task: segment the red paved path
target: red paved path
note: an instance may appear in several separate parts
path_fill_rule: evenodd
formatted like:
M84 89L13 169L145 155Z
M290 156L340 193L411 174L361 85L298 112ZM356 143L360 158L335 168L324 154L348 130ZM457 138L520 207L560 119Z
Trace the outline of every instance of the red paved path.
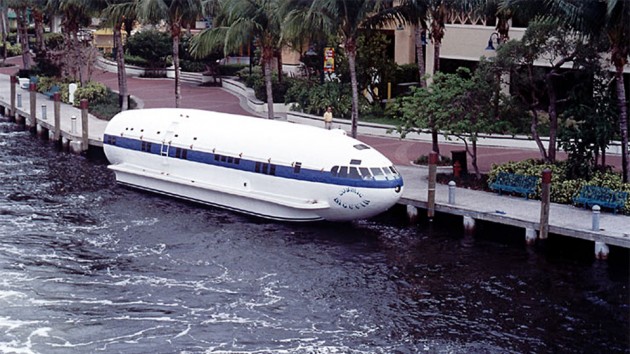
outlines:
M229 92L218 87L204 87L187 83L181 83L181 108L192 108L253 116L254 114L243 108L240 104L240 98ZM174 84L173 79L146 79L134 77L128 77L129 94L143 100L145 108L154 108L175 107ZM431 144L427 142L421 142L374 136L361 135L359 139L376 148L389 158L396 165L409 165L411 161L422 155L427 155L431 150ZM501 163L521 160L529 158L539 158L540 154L537 150L529 149L505 147L479 147L478 152L478 164L481 171L488 171L493 163ZM92 79L103 83L114 90L118 89L117 74L97 69L92 73ZM452 150L463 150L463 145L442 143L440 147L442 155L449 156ZM620 168L621 164L621 156L607 156L607 163ZM11 75L18 71L18 67L0 68L0 73ZM20 65L21 57L7 59L8 62ZM468 158L469 171L473 171ZM561 153L559 157L564 158L565 154Z

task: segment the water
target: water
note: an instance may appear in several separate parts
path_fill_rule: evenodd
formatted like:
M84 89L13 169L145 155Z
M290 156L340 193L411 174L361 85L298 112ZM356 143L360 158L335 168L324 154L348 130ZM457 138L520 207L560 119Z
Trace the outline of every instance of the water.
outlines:
M0 351L7 353L512 353L535 352L629 353L630 349L628 258L626 252L612 253L612 262L593 262L591 245L572 244L569 251L529 249L521 245L522 235L511 237L512 229L484 230L475 239L463 237L459 229L436 225L405 226L392 215L373 220L350 223L285 224L266 221L118 187L103 161L63 153L3 120L0 129Z

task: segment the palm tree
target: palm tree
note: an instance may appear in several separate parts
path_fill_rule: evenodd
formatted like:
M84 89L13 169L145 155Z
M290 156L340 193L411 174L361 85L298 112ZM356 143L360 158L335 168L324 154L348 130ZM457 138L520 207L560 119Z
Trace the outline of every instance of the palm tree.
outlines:
M137 0L137 4L136 13L140 19L150 23L157 24L164 21L169 27L172 40L172 56L175 74L175 107L180 107L181 94L179 55L180 38L183 29L202 15L204 7L201 0Z
M113 27L113 37L115 52L115 59L117 63L117 70L119 93L119 100L121 111L128 110L128 87L125 67L124 52L122 37L122 30L125 25L136 18L136 7L133 0L117 0L107 6L102 12L103 17L105 18L108 25Z
M359 98L356 68L357 42L359 35L363 30L373 28L399 18L396 13L387 10L392 1L384 0L315 0L311 2L303 0L293 0L294 11L290 12L285 23L285 29L301 26L313 31L319 31L335 35L339 38L348 60L352 93L351 135L356 138L357 133ZM284 31L290 33L296 31L286 30Z
M32 60L29 46L27 28L28 27L27 10L30 5L30 1L18 0L8 0L7 3L8 7L13 9L15 12L17 17L18 35L19 35L22 52L23 68L26 70L31 70Z
M272 77L274 53L280 48L280 26L282 19L280 7L282 0L226 0L219 3L217 16L214 20L213 27L203 31L193 38L191 44L191 51L195 56L200 57L208 55L217 47L222 47L226 55L248 45L252 41L260 48L262 63L266 86L268 119L274 119Z
M620 136L621 134L622 178L624 183L628 183L629 179L628 122L628 104L626 98L623 70L630 60L630 0L586 0L582 1L562 0L548 0L558 11L559 15L585 34L593 36L602 35L608 39L608 50L611 62L615 68L615 79L616 91L619 114Z
M619 111L619 119L621 139L622 159L622 179L624 183L628 183L629 179L628 123L628 107L626 99L623 70L628 63L630 55L630 1L624 0L609 0L605 20L604 28L610 42L610 47L611 61L615 67L616 89Z
M424 0L404 0L392 10L400 15L401 18L404 23L414 26L414 40L416 52L417 64L420 82L420 87L426 87L426 80L425 76L426 72L426 68L424 58L424 53L423 49L424 45L423 34L426 34L428 18L428 2Z
M77 66L69 65L74 73L75 76L78 73L80 83L84 84L83 73L83 66L87 64L83 59L81 44L79 40L79 30L83 27L88 26L91 22L91 18L88 4L91 3L87 0L48 0L48 9L52 12L57 13L62 15L62 29L67 48L74 49L74 57L71 61Z
M0 0L0 27L2 42L2 66L6 65L7 51L7 37L9 28L8 27L8 8L6 0Z

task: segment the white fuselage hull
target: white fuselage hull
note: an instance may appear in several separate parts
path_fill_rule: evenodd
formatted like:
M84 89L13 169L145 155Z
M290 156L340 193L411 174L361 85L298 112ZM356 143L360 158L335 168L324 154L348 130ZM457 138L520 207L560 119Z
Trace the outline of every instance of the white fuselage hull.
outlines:
M213 159L223 155L215 155L215 149L203 150L196 146L182 144L179 149L188 148L189 159L174 157L175 146L173 140L153 141L153 151L138 150L139 143L145 144L148 140L145 128L136 135L129 133L118 133L121 122L117 121L106 132L106 142L104 150L119 183L133 187L270 219L292 221L312 221L323 220L338 221L369 218L386 210L398 201L401 195L402 181L395 181L397 188L370 187L369 183L361 180L345 185L343 181L329 179L329 173L325 168L304 170L302 174L311 173L310 179L303 179L298 172L293 176L292 166L278 165L278 175L247 169L244 156L241 165L220 164ZM262 151L264 159L248 158L247 163L263 164L268 161L265 154L272 156L280 154ZM205 155L195 162L191 157L193 153ZM289 161L309 161L307 156L303 160L298 156ZM247 141L245 147L236 147L242 152L252 144ZM259 143L255 151L261 151L266 145ZM386 165L379 156L377 166ZM195 142L203 141L195 136ZM269 167L273 163L269 157ZM181 123L177 129L183 129Z

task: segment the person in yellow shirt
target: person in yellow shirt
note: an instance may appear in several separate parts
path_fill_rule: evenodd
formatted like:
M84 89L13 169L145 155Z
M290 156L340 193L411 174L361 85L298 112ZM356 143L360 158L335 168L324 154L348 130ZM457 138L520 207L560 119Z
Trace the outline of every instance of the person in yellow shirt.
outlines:
M331 130L332 126L333 117L332 112L332 107L330 106L328 106L323 116L325 125L325 129Z

